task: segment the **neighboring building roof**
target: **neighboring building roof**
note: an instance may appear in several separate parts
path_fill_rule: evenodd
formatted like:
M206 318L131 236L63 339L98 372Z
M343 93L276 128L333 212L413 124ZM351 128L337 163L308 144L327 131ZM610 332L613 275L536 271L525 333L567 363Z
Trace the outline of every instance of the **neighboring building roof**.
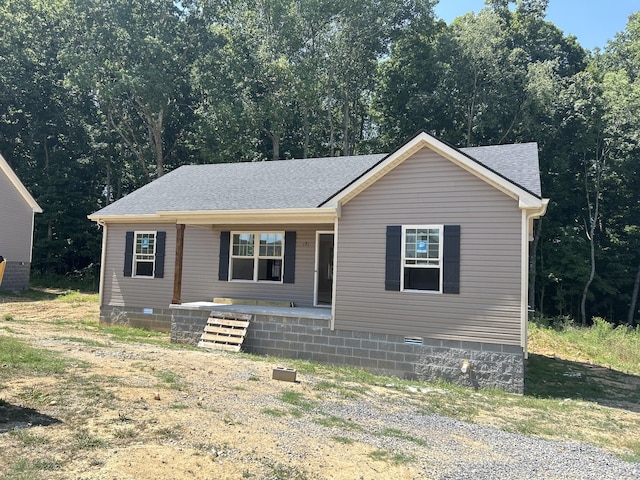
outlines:
M182 166L95 213L89 217L95 219L112 216L135 215L152 215L159 212L217 211L298 209L317 208L340 192L394 155L390 154L384 154L289 160ZM541 198L537 147L534 143L453 149L460 157L467 157L481 168L486 167L517 188L522 189L536 197ZM431 140L446 145L430 135Z
M35 213L42 213L42 209L28 191L11 168L2 155L0 155L0 171L2 171L18 191L25 201L33 211Z

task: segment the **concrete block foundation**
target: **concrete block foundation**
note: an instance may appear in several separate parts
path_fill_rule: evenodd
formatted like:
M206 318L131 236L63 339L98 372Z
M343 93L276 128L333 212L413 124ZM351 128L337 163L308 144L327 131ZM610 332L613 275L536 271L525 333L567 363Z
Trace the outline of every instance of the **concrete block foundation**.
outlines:
M354 366L377 373L418 380L433 381L443 378L454 383L475 388L492 387L515 393L524 393L524 353L518 346L432 339L409 339L396 335L344 330L331 330L329 313L314 315L296 316L296 308L284 309L273 309L274 313L245 311L240 307L234 311L253 314L242 349L255 354L307 360L329 364ZM183 306L173 306L169 309L171 341L177 343L197 344L212 308L190 308ZM461 368L466 360L467 368Z
M30 262L13 262L7 261L2 281L0 285L0 289L8 291L19 292L29 289L30 273Z

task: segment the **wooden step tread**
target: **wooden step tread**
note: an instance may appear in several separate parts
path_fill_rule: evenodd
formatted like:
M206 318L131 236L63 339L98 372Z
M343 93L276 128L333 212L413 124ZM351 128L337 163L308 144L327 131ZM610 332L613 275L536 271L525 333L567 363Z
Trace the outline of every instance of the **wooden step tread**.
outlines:
M247 330L243 328L230 328L213 325L207 325L203 328L205 333L209 333L225 335L240 335L244 336Z
M241 347L239 346L241 345L222 344L203 341L198 342L198 347L203 348L226 351L239 352Z
M224 343L241 344L244 339L244 335L240 336L234 336L218 335L206 333L203 333L201 337L201 341L206 341L220 343Z
M249 326L250 322L249 321L233 320L225 319L210 317L207 323L209 325L218 325L223 326L243 328L245 329Z

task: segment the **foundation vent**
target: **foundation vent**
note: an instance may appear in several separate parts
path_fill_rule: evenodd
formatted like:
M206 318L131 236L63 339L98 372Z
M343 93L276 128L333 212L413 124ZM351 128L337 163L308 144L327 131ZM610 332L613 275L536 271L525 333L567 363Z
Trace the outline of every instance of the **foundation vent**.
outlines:
M405 337L404 340L404 344L413 345L423 345L423 338L419 337Z

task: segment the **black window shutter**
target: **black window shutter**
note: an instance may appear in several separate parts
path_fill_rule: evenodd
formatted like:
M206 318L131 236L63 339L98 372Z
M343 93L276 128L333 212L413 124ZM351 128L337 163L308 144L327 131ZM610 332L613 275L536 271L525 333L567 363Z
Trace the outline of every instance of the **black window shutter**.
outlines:
M443 293L460 294L460 225L444 225L444 232L443 259Z
M230 243L230 231L220 231L220 240L219 263L219 273L218 277L219 281L228 281L229 273L229 265Z
M134 231L127 231L126 234L125 250L124 261L124 277L131 277L132 275L133 254L134 246Z
M295 268L296 246L296 231L286 231L284 241L284 262L283 283L293 284L295 280Z
M166 241L166 232L161 231L156 233L155 258L155 263L154 278L164 278L165 247Z
M401 262L402 260L402 227L398 225L387 226L386 237L386 255L385 278L385 290L394 291L400 291Z

